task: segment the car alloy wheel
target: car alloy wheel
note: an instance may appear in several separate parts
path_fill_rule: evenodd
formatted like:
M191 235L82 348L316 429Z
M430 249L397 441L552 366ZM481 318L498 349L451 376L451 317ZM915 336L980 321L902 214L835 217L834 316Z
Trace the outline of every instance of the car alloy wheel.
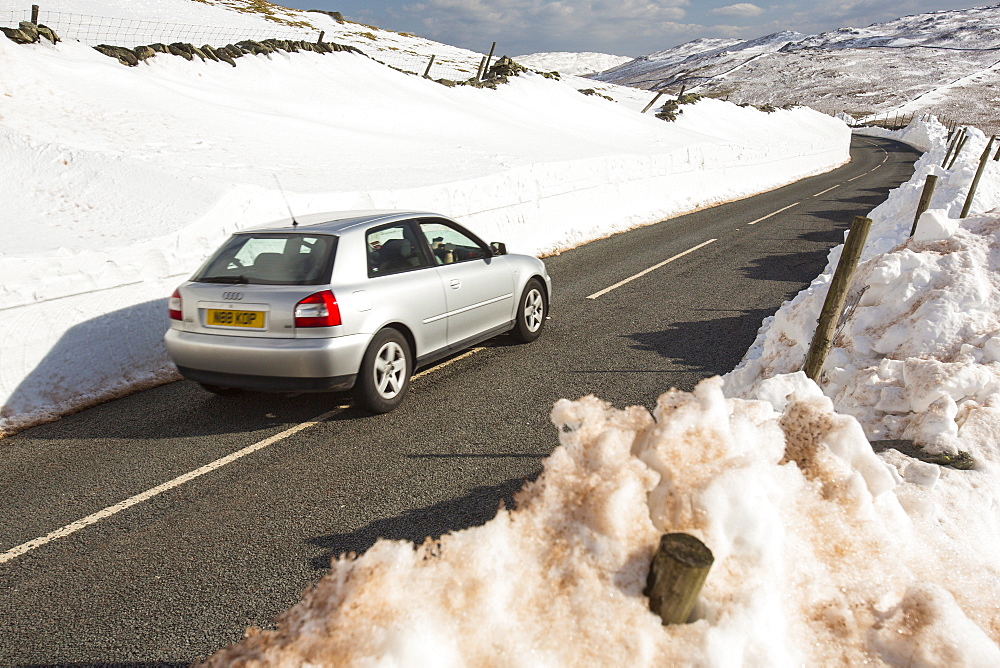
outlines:
M402 390L406 380L406 374L407 360L402 348L396 341L389 341L380 348L376 356L373 372L376 390L380 396L386 399L391 399L398 395Z
M388 413L401 403L408 389L413 366L409 344L398 330L391 328L385 328L376 334L364 356L355 389L355 397L363 408L376 413Z
M541 332L548 313L548 306L543 288L538 279L531 279L527 284L523 292L519 303L514 334L521 342L531 342L538 338Z
M527 329L532 332L536 332L541 327L544 316L544 300L540 292L537 288L531 290L528 294L525 302L523 315Z

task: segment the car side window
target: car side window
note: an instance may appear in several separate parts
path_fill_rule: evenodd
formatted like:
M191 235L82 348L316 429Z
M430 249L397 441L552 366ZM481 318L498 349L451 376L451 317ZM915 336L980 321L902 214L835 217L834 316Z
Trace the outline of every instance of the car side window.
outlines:
M368 271L370 277L389 275L405 272L430 266L411 227L405 223L368 230L366 237L366 244Z
M419 225L420 229L432 251L437 264L449 264L493 257L492 251L487 247L461 230L456 228L441 221L422 221Z

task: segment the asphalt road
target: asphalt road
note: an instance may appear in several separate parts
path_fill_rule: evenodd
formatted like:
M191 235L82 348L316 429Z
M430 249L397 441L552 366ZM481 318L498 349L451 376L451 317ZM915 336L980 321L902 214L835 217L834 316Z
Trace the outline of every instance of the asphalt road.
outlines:
M516 346L504 336L417 377L403 406L389 415L367 417L339 395L215 397L188 382L178 382L116 400L0 441L0 596L0 665L186 665L239 638L247 625L267 626L274 615L295 603L303 589L321 577L333 555L366 549L378 538L415 540L483 523L539 466L559 441L547 415L554 400L594 394L616 405L654 405L657 395L671 387L689 390L701 379L733 369L754 339L761 322L823 270L828 249L841 242L852 216L867 213L910 176L917 153L899 143L858 137L848 166L759 196L705 210L596 242L545 260L556 286L551 318L537 343ZM114 514L103 510L262 441L261 448ZM592 295L695 247L691 252L594 299ZM86 526L62 537L49 534L90 516ZM323 419L270 443L266 440L323 415ZM47 536L50 540L14 556L11 549Z

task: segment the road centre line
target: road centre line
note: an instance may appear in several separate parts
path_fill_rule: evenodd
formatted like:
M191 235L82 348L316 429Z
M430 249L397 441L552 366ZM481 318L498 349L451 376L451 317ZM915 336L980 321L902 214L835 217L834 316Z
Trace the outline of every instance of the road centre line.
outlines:
M842 184L838 184L821 192L814 195L813 196L813 197L817 197L827 193L835 189L840 187Z
M342 406L244 448L164 483L53 531L45 536L31 540L0 554L0 564L7 562L32 550L69 535L129 508L204 475L326 420L345 407Z
M324 413L310 420L294 426L268 438L258 442L132 497L53 531L45 536L31 540L0 554L0 564L10 561L34 549L70 535L84 528L195 479L287 438L297 433L327 420L349 406L343 405L335 409ZM410 380L412 381L466 358L486 348L476 347L462 354L413 375Z
M601 296L608 293L661 267L701 248L717 241L717 239L711 239L672 257L642 271L600 291L588 296L587 299L596 299Z
M794 203L763 217L757 219L746 224L753 225L759 222L761 222L787 210L799 204L800 203Z

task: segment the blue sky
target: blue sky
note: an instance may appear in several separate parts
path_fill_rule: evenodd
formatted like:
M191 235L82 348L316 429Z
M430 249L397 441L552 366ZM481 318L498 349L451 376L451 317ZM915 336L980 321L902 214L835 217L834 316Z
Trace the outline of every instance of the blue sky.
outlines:
M906 15L992 4L997 0L953 2L926 0L789 0L777 3L682 0L396 0L369 3L363 0L277 0L278 4L299 9L319 9L342 12L347 19L391 30L409 32L453 45L486 52L494 40L499 54L518 55L547 51L590 51L637 57L701 37L733 37L750 39L782 30L816 33L848 26L861 27Z

